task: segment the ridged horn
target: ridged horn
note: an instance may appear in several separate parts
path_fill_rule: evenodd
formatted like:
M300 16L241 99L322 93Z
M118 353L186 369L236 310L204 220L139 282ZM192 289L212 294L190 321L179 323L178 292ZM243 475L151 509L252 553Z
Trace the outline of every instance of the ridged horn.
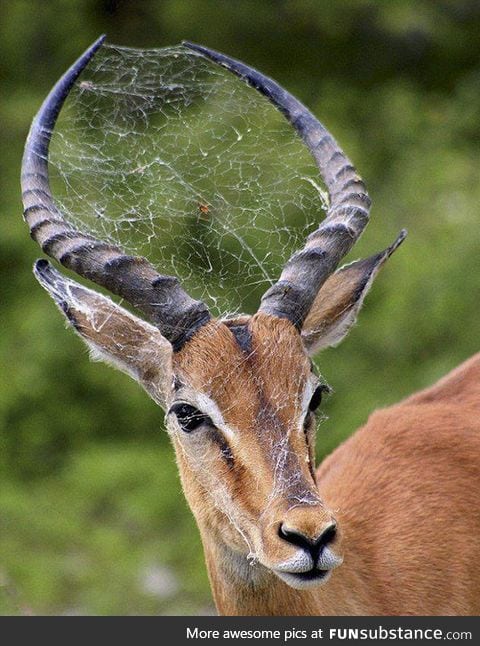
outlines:
M66 221L54 202L50 188L48 166L48 154L51 137L58 115L74 83L105 40L103 36L90 46L60 79L47 96L31 125L24 152L21 178L24 215L32 236L47 254L78 274L106 288L113 293L124 298L147 317L173 345L174 349L178 349L192 336L195 331L211 318L205 303L194 300L182 289L177 278L159 274L146 258L127 255L117 246L102 241L79 231Z
M292 256L285 266L279 280L263 296L260 308L264 312L288 319L300 329L322 285L359 238L369 219L370 200L364 183L349 160L328 131L303 104L274 81L247 65L208 48L188 42L183 42L184 46L199 53L232 72L268 98L293 126L313 155L329 194L329 206L326 217L317 230L310 234L303 249Z

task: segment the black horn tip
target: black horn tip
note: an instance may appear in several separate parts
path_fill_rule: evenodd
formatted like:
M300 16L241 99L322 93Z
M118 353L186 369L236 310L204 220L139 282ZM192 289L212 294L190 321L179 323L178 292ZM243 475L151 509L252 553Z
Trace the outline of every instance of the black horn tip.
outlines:
M62 106L76 80L105 41L106 36L103 34L91 45L85 51L59 80L48 95L34 119L26 142L22 170L24 176L34 171L41 172L41 168L32 168L32 153L34 159L47 157L51 134ZM48 181L48 173L44 172L46 176Z
M181 45L185 47L194 51L196 51L203 54L208 54L208 55L216 53L212 50L209 49L204 46L192 42L187 40L182 40Z
M73 64L63 77L60 80L56 87L60 90L60 95L66 94L77 78L100 48L103 44L106 38L106 34L103 34L95 40ZM51 93L55 93L55 89L54 91Z
M219 52L198 44L187 41L182 41L181 45L211 60L215 63L223 66L237 74L244 76L248 76L249 69L242 63Z
M66 80L66 85L70 87L103 44L106 38L106 34L103 34L95 40L74 63L63 78Z
M67 73L74 81L87 65L99 49L103 44L106 38L106 34L103 34L93 42L75 62Z
M81 59L90 59L103 44L107 38L106 34L101 34L85 51L81 57Z
M242 62L219 52L204 46L187 41L181 41L183 46L202 55L217 64L226 68L231 72L244 79L249 83L260 89L266 81L271 81L254 69Z

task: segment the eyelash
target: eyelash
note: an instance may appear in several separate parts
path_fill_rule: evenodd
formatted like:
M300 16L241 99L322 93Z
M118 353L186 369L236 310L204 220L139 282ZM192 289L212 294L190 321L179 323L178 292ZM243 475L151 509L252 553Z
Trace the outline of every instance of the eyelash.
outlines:
M320 406L322 402L323 393L329 392L331 390L324 384L319 384L316 388L311 398L309 405L309 412L314 413Z
M330 388L325 384L320 384L315 389L310 401L308 409L304 419L303 428L307 443L310 447L310 442L309 433L314 425L314 422L317 416L317 412L322 402L322 397L323 393L330 393Z
M213 424L209 416L206 415L193 406L185 402L178 402L171 407L168 413L176 416L178 424L185 433L190 433L197 429L200 426L204 425L213 426Z
M228 444L221 434L217 430L210 417L200 411L193 406L185 402L178 402L171 407L168 413L176 416L177 421L183 432L189 434L193 432L202 425L208 427L211 438L218 446L225 460L230 468L233 466L234 461L232 452Z
M188 434L193 432L201 426L205 426L215 429L214 425L210 417L186 402L179 402L172 405L168 413L175 415L178 423L183 432ZM308 444L309 440L308 434L315 417L315 412L320 407L322 400L322 396L324 392L329 392L329 387L321 383L315 390L310 401L307 413L304 420L303 428ZM233 457L230 448L224 439L215 435L213 438L219 446L222 453L228 464L231 466L233 462Z

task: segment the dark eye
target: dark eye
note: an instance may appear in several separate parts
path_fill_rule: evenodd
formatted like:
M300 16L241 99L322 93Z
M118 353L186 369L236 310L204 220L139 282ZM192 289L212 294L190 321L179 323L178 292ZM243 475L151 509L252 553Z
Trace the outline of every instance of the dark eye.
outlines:
M322 401L322 397L324 392L328 392L329 390L328 386L321 384L315 390L309 404L309 411L313 412L318 409Z
M169 413L176 415L179 424L184 432L190 433L203 424L213 425L210 418L194 407L186 403L177 403L170 408Z

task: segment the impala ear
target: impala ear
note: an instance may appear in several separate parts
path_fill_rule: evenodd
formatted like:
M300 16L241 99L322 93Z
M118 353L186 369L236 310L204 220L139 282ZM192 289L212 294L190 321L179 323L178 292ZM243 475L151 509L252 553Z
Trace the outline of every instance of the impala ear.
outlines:
M402 230L395 242L385 250L366 259L357 261L343 267L330 276L321 288L311 308L303 326L301 334L304 345L310 355L326 347L338 344L344 338L355 321L364 299L377 273L386 261L404 240L407 232Z
M171 382L171 366L172 346L162 335L157 328L133 315L110 299L93 291L66 277L52 267L48 261L42 259L35 263L33 274L54 300L69 322L90 348L92 358L96 360L101 359L127 373L140 383L154 400L163 407L168 387Z

